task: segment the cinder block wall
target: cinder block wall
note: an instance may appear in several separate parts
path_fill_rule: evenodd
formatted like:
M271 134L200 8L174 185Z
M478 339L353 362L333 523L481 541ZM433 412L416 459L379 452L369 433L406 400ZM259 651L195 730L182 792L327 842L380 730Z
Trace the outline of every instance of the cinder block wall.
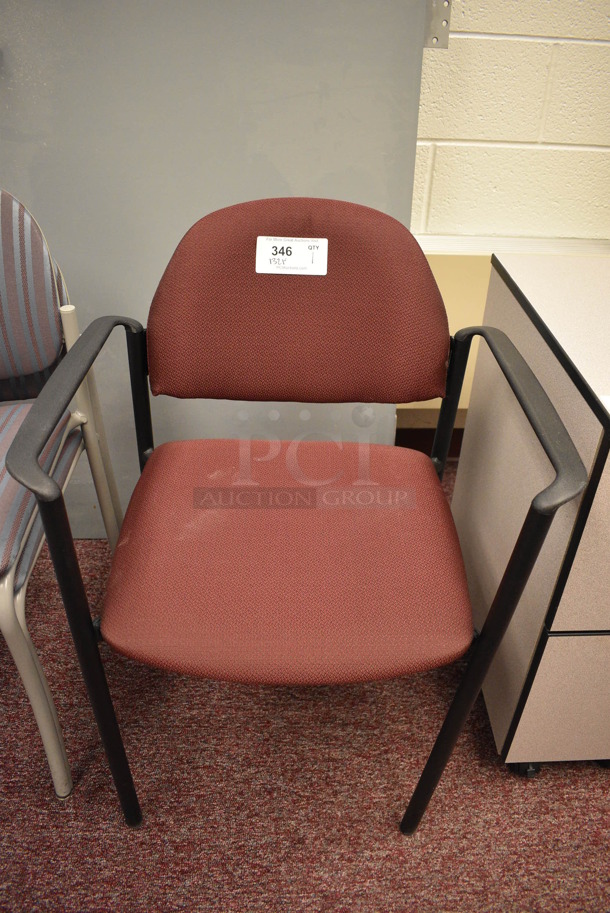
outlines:
M610 236L610 1L602 0L452 0L449 50L424 50L412 231L425 243L425 235L606 239Z

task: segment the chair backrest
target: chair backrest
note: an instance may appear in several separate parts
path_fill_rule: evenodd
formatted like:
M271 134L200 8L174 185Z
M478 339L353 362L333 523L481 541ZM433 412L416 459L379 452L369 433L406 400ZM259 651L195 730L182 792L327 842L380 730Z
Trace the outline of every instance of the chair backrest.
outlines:
M58 303L57 275L46 242L38 225L26 208L7 191L0 190L0 400L26 399L37 396L62 353L63 339Z
M197 222L182 239L167 267L151 304L147 332L151 392L179 397L310 402L400 402L424 400L444 395L450 338L444 304L425 257L409 231L395 219L370 208L346 202L305 198L259 200L218 210ZM328 239L327 275L271 274L255 272L257 237Z

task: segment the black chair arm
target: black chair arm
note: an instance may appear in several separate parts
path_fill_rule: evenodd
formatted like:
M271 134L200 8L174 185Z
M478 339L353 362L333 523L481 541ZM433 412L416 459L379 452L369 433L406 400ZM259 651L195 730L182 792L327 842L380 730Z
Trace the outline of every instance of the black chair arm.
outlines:
M115 326L124 326L127 334L142 332L143 328L137 321L124 317L108 316L95 319L86 329L59 364L34 402L31 409L9 449L6 458L6 467L11 476L29 489L42 501L53 501L60 497L61 491L58 485L41 467L38 461L39 456L73 397Z
M432 455L438 464L444 465L455 418L466 365L472 340L477 335L484 339L507 380L556 473L554 481L534 497L531 507L539 514L549 515L582 492L588 481L587 471L566 428L546 393L526 361L505 333L497 328L481 326L464 328L454 336L448 380L447 395L443 403Z
M443 402L432 453L432 457L441 473L447 456L466 365L472 339L478 335L484 338L499 365L556 472L554 481L535 496L530 506L479 636L474 643L465 673L401 823L402 833L414 833L420 821L482 686L493 659L506 632L536 562L557 509L580 493L587 484L587 473L568 432L535 375L508 337L498 329L486 327L470 327L459 331L453 339L446 396Z

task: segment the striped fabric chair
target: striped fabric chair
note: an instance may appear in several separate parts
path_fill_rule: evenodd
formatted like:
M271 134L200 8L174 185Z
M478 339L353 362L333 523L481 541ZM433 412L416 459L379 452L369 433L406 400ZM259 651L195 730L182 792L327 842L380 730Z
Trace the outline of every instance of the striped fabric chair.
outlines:
M0 629L11 652L35 714L57 795L64 799L72 790L70 770L53 699L26 625L25 600L29 577L43 544L44 532L34 496L7 473L5 463L6 453L38 395L66 349L78 337L74 308L70 305L62 273L52 259L40 228L26 208L4 189L0 195ZM65 410L40 458L40 464L64 489L83 449L87 449L109 539L114 546L121 521L120 508L97 408L97 396L91 374L75 397L76 413Z

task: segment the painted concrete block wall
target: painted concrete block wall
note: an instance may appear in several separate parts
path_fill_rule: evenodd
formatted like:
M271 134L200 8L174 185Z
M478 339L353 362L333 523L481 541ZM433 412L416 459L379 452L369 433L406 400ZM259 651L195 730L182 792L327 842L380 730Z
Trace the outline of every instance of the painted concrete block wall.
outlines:
M528 238L610 238L610 6L607 0L486 0L453 0L449 50L424 50L412 227L416 235L510 236Z

